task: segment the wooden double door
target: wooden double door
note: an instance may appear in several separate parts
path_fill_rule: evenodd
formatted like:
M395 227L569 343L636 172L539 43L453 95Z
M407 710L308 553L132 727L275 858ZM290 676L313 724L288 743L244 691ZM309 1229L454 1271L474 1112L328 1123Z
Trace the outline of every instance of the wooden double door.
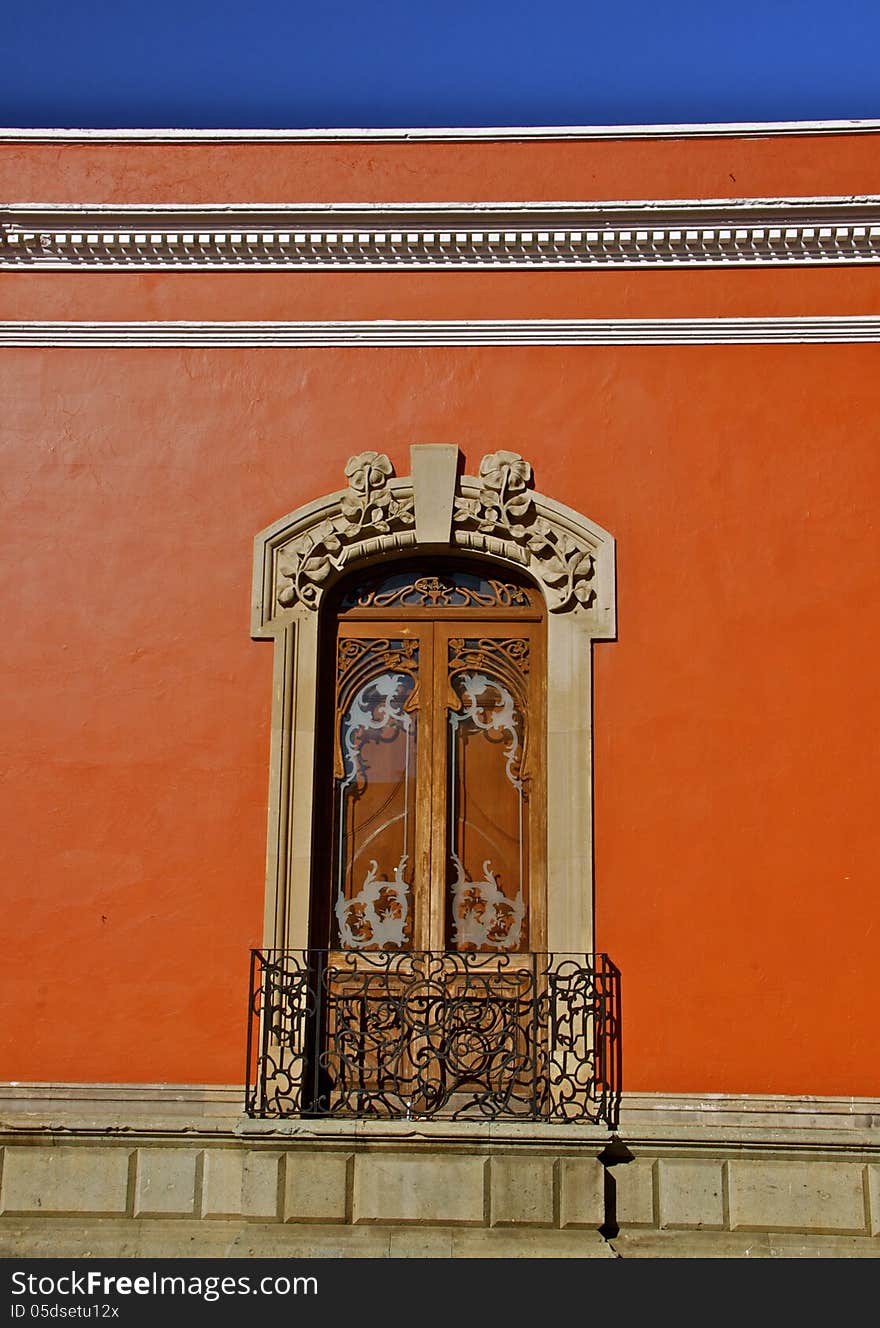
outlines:
M405 567L380 575L342 595L333 618L332 652L333 688L325 699L325 719L332 710L332 752L326 750L315 889L316 943L333 951L432 951L519 954L544 948L544 625L539 594L524 583L457 568L440 576Z

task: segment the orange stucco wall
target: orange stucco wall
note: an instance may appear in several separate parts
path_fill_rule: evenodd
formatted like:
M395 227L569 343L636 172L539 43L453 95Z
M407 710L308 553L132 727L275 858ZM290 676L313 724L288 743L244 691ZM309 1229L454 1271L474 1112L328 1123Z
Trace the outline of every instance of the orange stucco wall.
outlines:
M618 538L619 639L595 647L596 942L623 970L624 1087L634 1090L878 1095L875 1041L880 1019L877 776L880 569L875 540L880 479L877 345L362 349L37 349L1 351L4 622L0 670L4 715L4 1015L0 1029L0 1079L231 1082L243 1078L247 950L261 938L272 650L248 637L252 536L282 514L339 485L347 456L370 447L386 453L404 474L411 442L457 443L472 473L485 452L512 447L533 462L537 488L589 515ZM583 144L188 148L19 146L0 149L2 192L20 201L606 198L880 192L878 138ZM545 274L19 274L0 277L0 317L85 319L691 316L877 312L880 285L874 268L828 271Z
M481 142L370 141L242 144L230 143L0 143L0 196L10 201L139 203L146 202L390 202L724 198L875 194L880 192L880 158L875 134L840 134L820 136L620 140Z

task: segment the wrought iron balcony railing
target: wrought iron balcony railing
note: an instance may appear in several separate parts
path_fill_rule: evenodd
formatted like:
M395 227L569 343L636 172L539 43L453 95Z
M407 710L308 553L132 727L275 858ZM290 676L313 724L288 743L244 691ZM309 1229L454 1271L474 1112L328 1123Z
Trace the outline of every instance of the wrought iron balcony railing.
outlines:
M619 972L605 955L461 953L426 951L252 951L246 1111L250 1116L358 1117L420 1119L499 1119L561 1122L593 1121L616 1127L620 1087Z

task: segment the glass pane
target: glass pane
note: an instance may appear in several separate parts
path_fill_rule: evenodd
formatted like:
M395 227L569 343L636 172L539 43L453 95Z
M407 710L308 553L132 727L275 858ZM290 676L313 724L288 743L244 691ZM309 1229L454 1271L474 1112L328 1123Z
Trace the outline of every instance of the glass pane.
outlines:
M390 572L351 588L342 601L342 609L419 607L438 608L456 607L483 608L528 608L531 602L528 591L522 586L508 579L487 578L469 571L457 569L426 575L409 569Z
M339 641L337 676L337 776L335 782L336 887L335 914L339 946L345 949L365 950L409 948L412 936L412 865L414 861L417 719L414 706L418 664L418 643L404 640L358 640L347 638Z
M449 641L450 682L458 707L449 709L449 837L450 941L455 950L517 951L527 948L528 805L522 772L526 737L525 709L528 669L528 641L519 637L511 640L473 639Z

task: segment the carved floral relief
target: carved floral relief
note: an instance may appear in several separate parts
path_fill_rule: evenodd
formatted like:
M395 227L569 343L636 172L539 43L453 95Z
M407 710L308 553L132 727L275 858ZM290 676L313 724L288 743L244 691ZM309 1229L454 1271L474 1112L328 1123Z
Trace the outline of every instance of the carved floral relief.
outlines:
M584 549L563 531L556 530L549 521L538 515L536 505L527 487L531 481L531 466L517 452L499 451L483 458L478 472L482 486L476 498L459 497L456 501L454 520L461 531L457 541L466 544L468 531L491 535L514 547L513 556L543 583L551 610L590 604L594 598L595 563L592 552Z
M543 586L550 611L558 612L591 605L595 599L596 566L593 552L541 513L531 489L532 467L517 452L501 450L484 456L479 468L479 489L476 496L459 492L454 501L454 541L457 546L484 551L507 559L527 569ZM278 601L284 607L317 608L328 576L359 556L415 545L415 512L413 491L392 491L393 467L387 455L368 450L349 459L344 471L349 484L338 505L338 514L324 519L280 551Z
M286 547L279 558L278 571L283 583L278 593L278 602L286 608L299 604L313 609L318 607L324 582L333 570L340 570L366 540L380 536L391 536L413 526L415 518L412 494L397 499L388 485L394 470L388 457L372 450L351 457L344 470L350 486L339 502L339 517L325 519L306 534Z

